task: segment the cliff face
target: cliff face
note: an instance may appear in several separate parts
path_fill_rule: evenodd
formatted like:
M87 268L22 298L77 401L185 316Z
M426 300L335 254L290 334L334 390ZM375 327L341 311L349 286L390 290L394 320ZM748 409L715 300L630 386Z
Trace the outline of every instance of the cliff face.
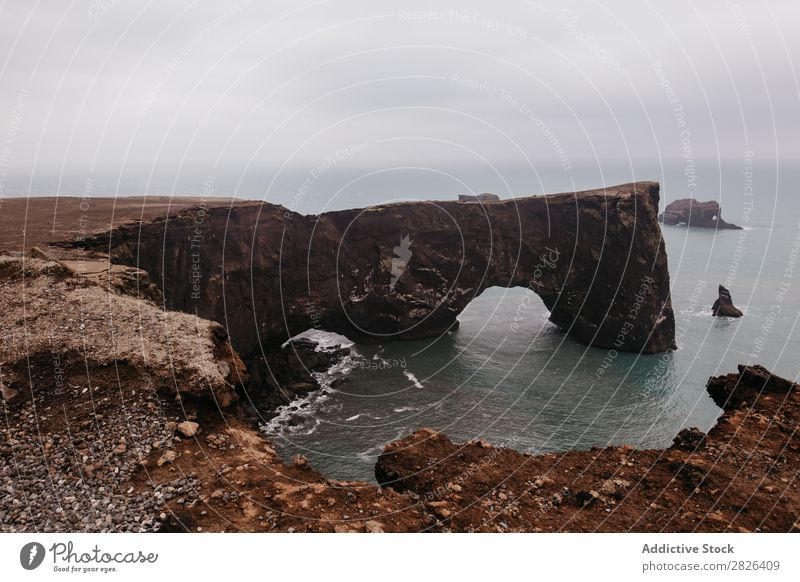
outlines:
M721 216L721 208L716 201L702 202L689 198L676 200L667 205L664 212L658 219L669 225L684 225L697 227L742 230L739 226L724 221Z
M453 201L404 203L304 216L265 202L229 208L189 209L178 216L121 228L88 241L89 249L110 250L115 261L147 270L163 291L167 306L218 321L229 330L235 347L247 358L276 347L295 334L313 327L339 332L360 343L431 337L455 328L457 316L473 298L490 286L527 287L537 293L551 313L550 319L582 343L628 351L660 352L674 347L674 319L670 300L667 261L657 217L659 184L644 182L598 190L496 202L490 205L466 204Z

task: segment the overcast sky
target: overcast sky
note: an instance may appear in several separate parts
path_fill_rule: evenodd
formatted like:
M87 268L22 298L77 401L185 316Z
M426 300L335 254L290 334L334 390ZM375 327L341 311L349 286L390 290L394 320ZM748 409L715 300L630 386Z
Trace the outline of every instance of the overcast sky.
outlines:
M7 173L69 170L83 172L139 165L201 165L312 168L337 155L360 167L481 165L518 166L533 163L566 170L601 161L742 159L750 149L758 160L800 158L800 94L796 67L800 62L800 4L797 0L537 2L506 0L500 2L278 1L260 2L101 0L8 0L0 3L0 133L5 134L2 166Z

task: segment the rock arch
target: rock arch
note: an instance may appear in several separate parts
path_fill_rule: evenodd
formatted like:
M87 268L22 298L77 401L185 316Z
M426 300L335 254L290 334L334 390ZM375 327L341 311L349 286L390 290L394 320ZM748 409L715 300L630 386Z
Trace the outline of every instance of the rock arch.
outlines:
M457 316L473 298L489 286L528 287L540 296L551 314L549 318L580 342L624 351L659 352L674 348L674 318L670 301L667 259L657 217L659 185L651 181L597 190L524 198L487 204L450 201L401 203L304 216L269 203L238 203L230 208L195 208L145 224L125 226L88 241L90 247L111 252L113 260L146 269L163 290L167 306L218 321L227 327L235 347L247 358L281 344L292 335L313 327L339 332L360 343L433 337L457 326Z

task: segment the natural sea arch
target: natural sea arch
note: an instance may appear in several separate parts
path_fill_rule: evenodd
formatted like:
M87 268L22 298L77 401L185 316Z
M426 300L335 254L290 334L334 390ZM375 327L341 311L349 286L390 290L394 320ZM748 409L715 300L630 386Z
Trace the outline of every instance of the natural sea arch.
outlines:
M550 320L582 343L632 352L656 353L674 348L674 319L670 298L667 259L657 217L659 184L644 182L596 190L531 197L491 203L444 201L407 202L305 216L273 204L240 202L229 208L194 209L141 225L126 226L88 241L88 246L110 251L114 260L144 268L163 291L167 307L191 312L223 323L240 353L247 359L279 346L288 338L309 328L338 332L361 344L433 337L453 329L470 300L491 287L525 287L538 295L550 313Z

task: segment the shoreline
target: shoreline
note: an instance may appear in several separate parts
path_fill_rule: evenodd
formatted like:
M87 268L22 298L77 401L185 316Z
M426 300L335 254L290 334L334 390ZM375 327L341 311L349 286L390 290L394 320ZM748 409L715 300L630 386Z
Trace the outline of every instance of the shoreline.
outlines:
M797 386L756 367L710 380L707 390L724 412L707 435L691 429L679 432L672 447L650 451L621 447L531 455L481 442L454 444L447 437L424 428L386 446L375 467L379 485L325 478L300 455L286 464L253 423L247 404L246 375L223 329L210 321L163 309L163 299L144 271L109 263L107 256L57 248L64 256L49 256L47 251L1 257L0 304L4 325L16 331L2 351L3 406L0 523L1 531L361 531L799 531L800 499L794 469L800 462L797 428L800 409ZM157 324L147 325L149 351L169 360L136 357L143 338L142 315L174 322L181 333L161 335ZM102 345L130 348L126 357L100 357ZM204 380L191 379L198 358L207 363ZM114 220L133 220L143 209L134 205ZM93 224L105 229L102 213L112 209L96 207ZM51 328L34 336L40 347L30 354L26 335ZM69 337L89 342L85 351L66 345ZM58 237L72 228L72 219L58 223ZM77 257L97 267L77 269L71 260ZM144 209L147 218L167 211L163 206ZM47 226L30 234L47 243ZM4 211L5 231L14 222ZM110 338L109 314L116 323Z

